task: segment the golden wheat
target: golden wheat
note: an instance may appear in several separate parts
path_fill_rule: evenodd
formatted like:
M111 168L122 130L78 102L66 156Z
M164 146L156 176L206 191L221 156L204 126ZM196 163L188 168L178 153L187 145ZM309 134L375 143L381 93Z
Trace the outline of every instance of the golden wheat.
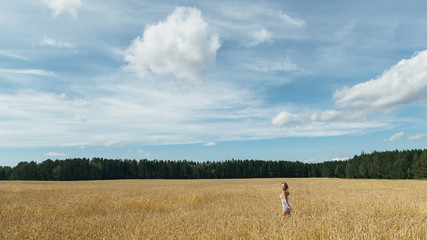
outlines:
M6 181L0 182L0 238L5 239L425 239L427 216L427 181L405 180L354 180L332 179L285 179L290 184L290 202L294 211L290 217L280 217L281 205L280 198L280 183L283 179L235 179L233 180L129 180L107 181L65 182L40 182Z

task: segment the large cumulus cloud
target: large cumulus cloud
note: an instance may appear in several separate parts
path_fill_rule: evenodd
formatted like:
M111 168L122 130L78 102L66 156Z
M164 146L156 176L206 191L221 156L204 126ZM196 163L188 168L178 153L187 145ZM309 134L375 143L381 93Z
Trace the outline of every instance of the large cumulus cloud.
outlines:
M356 85L350 88L346 87L340 90L336 91L333 98L337 107L342 108L350 108L367 111L389 112L402 105L413 103L422 102L427 100L427 49L415 55L409 59L403 59L389 69L384 71L379 77Z
M150 72L162 75L166 75L171 74L179 78L196 79L206 72L214 61L220 44L217 34L210 34L208 27L210 26L202 17L200 10L194 8L178 7L164 20L154 25L147 26L143 34L135 39L127 50L125 60L129 64L125 65L125 69L135 72L142 77L146 77Z
M282 112L273 117L272 124L278 127L292 127L308 123L322 122L322 123L342 121L349 122L354 122L367 121L377 113L389 113L398 108L406 105L424 103L427 101L427 49L415 54L409 59L400 60L398 63L386 70L379 76L366 82L362 82L351 87L345 87L336 91L333 96L333 100L337 109L333 110L330 109L313 113L310 117L297 114Z

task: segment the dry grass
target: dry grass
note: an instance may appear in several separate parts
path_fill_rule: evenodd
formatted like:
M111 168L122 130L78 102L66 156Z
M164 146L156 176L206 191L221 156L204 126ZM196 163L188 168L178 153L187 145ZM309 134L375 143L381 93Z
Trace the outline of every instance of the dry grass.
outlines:
M280 193L280 183L284 179L236 179L234 180L130 180L108 181L66 182L0 182L0 239L7 239L425 239L427 218L427 181L405 180L352 180L330 179L286 179L290 187L290 200L293 210L292 217L278 217L281 210Z

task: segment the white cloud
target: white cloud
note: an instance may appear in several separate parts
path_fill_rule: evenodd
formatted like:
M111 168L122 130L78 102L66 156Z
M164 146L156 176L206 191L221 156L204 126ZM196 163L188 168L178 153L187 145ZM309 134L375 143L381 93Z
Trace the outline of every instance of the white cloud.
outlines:
M274 71L292 71L297 69L297 64L291 62L291 61L288 56L284 61L270 62L261 62L256 65L255 68L257 71L265 72Z
M324 122L343 120L342 113L319 113L314 124L307 121L311 115L291 110L298 117L293 119L284 117L276 119L275 124L281 126L296 126L304 122L304 126L296 129L278 129L271 127L272 117L284 109L271 102L267 91L273 88L254 89L245 82L243 74L221 68L218 72L224 71L223 78L233 83L224 87L199 86L193 89L176 84L165 89L149 86L145 83L130 84L125 73L121 73L107 89L103 83L109 83L106 76L102 76L101 69L88 66L96 72L75 76L64 76L54 82L50 80L36 82L32 85L21 84L15 87L42 89L54 92L62 91L88 99L86 100L62 99L57 96L40 92L29 94L34 96L8 96L9 102L0 102L1 115L0 138L3 144L45 144L49 145L83 143L88 145L103 144L105 140L112 138L128 141L134 141L155 144L188 142L203 143L210 141L218 142L231 139L254 139L284 136L314 136L344 134L353 131L366 128L362 125ZM275 25L284 25L283 20L287 19L290 27L292 22L286 17L279 23L279 10L274 9L274 16L269 14L257 15L251 19L239 22L241 33L229 33L216 25L221 35L231 34L231 38L224 38L231 45L242 39L246 39L255 30L265 27L265 32L259 30L258 41L268 41L273 38L278 39L292 31L298 32L302 29L293 29ZM157 29L160 36L160 26L165 27L164 40L171 39L173 30L179 32L173 36L183 36L181 28L171 28L172 20L139 14L140 23L150 21L153 25L140 32L139 46L158 43L150 38L150 30ZM289 58L277 59L278 55L286 57L286 49L276 55L265 52L257 57L264 56L270 57L270 62L259 66L258 71L289 71L298 67ZM125 53L140 58L148 57L139 65L144 73L156 73L151 66L156 57L148 55L152 48L148 48L138 56L135 51ZM54 38L49 46L65 46L71 39L53 35L52 31L35 34L37 43L45 33ZM222 57L239 56L235 59L254 59L252 54L240 54L233 51L228 52ZM225 61L220 65L235 69L240 62L232 60ZM19 71L26 74L55 75L45 70L30 71ZM209 31L210 25L206 29L204 42L214 39ZM268 73L265 77L282 78L288 74ZM103 22L112 23L119 16L102 17ZM131 16L124 16L126 23L121 22L114 26L128 26ZM160 61L169 61L164 52L158 50ZM169 52L174 53L177 44L161 45L172 48ZM168 74L185 70L172 67ZM123 11L124 7L115 9L116 14ZM263 73L247 72L258 77ZM138 61L122 63L130 66ZM165 62L158 65L162 72ZM298 60L293 58L292 48L289 53L292 60ZM177 62L183 62L179 52ZM197 75L198 71L191 71L191 76ZM192 14L186 13L183 22ZM294 93L290 93L285 99L290 99ZM33 140L38 138L42 139L42 143ZM175 11L169 18L179 14ZM25 54L25 49L16 53ZM298 61L303 69L303 60ZM207 19L203 10L203 19ZM64 10L59 15L68 13ZM14 90L7 88L7 93ZM214 79L219 77L215 72ZM138 36L133 34L132 40ZM208 19L214 19L215 14ZM294 101L299 102L300 98ZM244 51L248 49L238 49Z
M414 141L415 140L421 140L427 137L427 135L425 134L416 134L418 135L408 137L408 140Z
M0 139L0 145L5 146L61 146L102 145L107 147L122 146L121 140L141 144L164 144L195 143L235 139L264 137L267 126L266 123L273 112L259 104L258 97L245 90L226 82L219 84L215 82L205 82L201 84L194 84L178 81L159 85L154 82L146 82L143 88L140 81L120 78L121 82L115 81L97 86L99 93L94 93L92 86L79 86L79 92L86 98L72 98L73 92L69 95L48 93L22 89L8 93L0 93ZM108 95L101 94L108 91Z
M203 145L206 146L215 146L216 144L216 142L207 142Z
M284 19L285 24L289 26L301 28L301 27L305 27L305 22L306 21L302 20L288 16L287 14L282 14L282 12L279 16L283 21Z
M311 117L311 121L320 121L327 122L332 120L336 120L340 118L341 113L339 111L331 110L325 110L324 112L318 113L313 113Z
M397 133L392 136L388 139L382 140L385 142L390 142L399 140L403 138L404 136L404 132L400 132L398 133Z
M46 153L45 152L45 156L50 157L64 157L68 156L64 153L50 152Z
M150 152L146 152L141 149L138 149L136 152L137 154L143 156L147 156L147 157L151 156L151 153Z
M25 57L11 52L0 50L0 55L1 55L12 58L17 59L23 60L27 60L29 59Z
M156 83L150 81L148 86L140 87L140 81L131 82L123 78L121 83L97 85L99 92L108 92L108 95L92 94L93 88L82 86L79 90L88 95L83 102L66 94L55 94L30 90L22 90L10 93L0 93L0 142L2 146L20 147L85 146L122 147L126 143L145 145L217 142L235 140L247 140L266 139L287 136L332 136L361 133L374 129L384 128L384 124L372 122L346 123L342 122L326 123L306 123L301 116L295 114L279 115L274 122L275 126L284 127L279 131L270 124L272 116L279 111L277 107L264 104L257 95L226 82L222 84L206 82L199 84L189 84L184 91L175 91L181 86L180 81L155 87ZM88 119L85 121L72 121L74 116L76 120ZM298 128L291 128L301 124Z
M325 111L318 113L314 113L312 114L310 119L314 122L318 121L322 122L341 121L361 121L366 120L367 113L363 112L357 112L343 111L329 110L325 110Z
M345 161L351 159L348 157L336 157L334 158L333 158L329 161Z
M51 9L53 17L56 17L62 13L66 13L70 15L75 18L77 15L77 11L79 7L80 7L82 3L81 0L41 0L42 5L43 4L50 9Z
M72 105L75 107L80 107L80 108L89 106L89 104L87 100L81 99L77 99L73 101Z
M289 28L302 28L306 26L305 20L298 19L277 11L276 9L268 8L263 7L262 4L254 6L255 5L250 4L247 6L242 6L241 4L237 4L230 2L232 3L224 3L220 5L222 5L221 12L226 16L232 18L237 21L245 21L247 24L249 20L257 23L262 22L265 18L265 22L271 24L271 26L277 26Z
M377 78L356 85L350 88L346 87L340 90L336 91L333 98L336 105L340 108L352 108L364 111L383 112L388 112L402 105L420 102L425 102L427 98L427 49L415 55L411 58L407 60L405 59L400 61L389 69L385 71Z
M26 146L71 146L82 145L82 142L87 143L101 142L103 138L104 140L109 138L103 134L97 133L95 139L83 136L89 132L87 123L82 123L86 114L90 114L89 109L75 108L72 103L75 102L64 94L56 94L43 92L39 92L29 89L20 89L19 91L7 93L0 93L0 110L1 114L0 119L2 123L0 127L0 143L3 145L7 144L7 139L16 139L10 142L12 146L20 142Z
M291 113L286 112L282 112L273 117L272 121L272 125L278 127L294 127L300 125L304 123L304 119L298 115Z
M52 38L46 37L48 36L43 36L43 37L38 43L39 46L47 46L63 48L73 48L74 46L72 43L56 40Z
M349 122L351 124L368 120L377 112L387 113L405 104L418 103L424 103L427 99L427 71L427 50L416 54L408 60L403 59L375 79L358 84L350 88L347 87L336 91L333 97L335 104L339 109L337 110L325 110L322 112L314 112L309 118L312 123L335 123L341 121ZM383 140L387 142L397 140L403 137L403 132L397 134L389 139ZM415 140L416 136L408 137Z
M232 2L224 2L219 5L221 8L221 12L223 15L233 19L234 20L247 20L256 17L261 14L265 14L266 10L260 7L259 6L255 7L249 5L247 6L243 6L240 4L236 4Z
M110 139L111 140L107 140L105 143L104 141L104 146L109 147L120 147L124 145L118 140L116 139Z
M19 74L29 75L46 76L55 76L55 74L54 72L41 69L6 69L0 68L0 73L4 73Z
M265 29L263 28L256 31L252 32L251 37L252 37L251 41L247 44L248 47L252 47L256 46L265 42L271 42L272 36L272 34L268 31Z
M172 74L179 78L196 79L206 72L215 59L216 53L220 46L217 34L209 35L208 24L202 17L200 10L193 8L177 7L166 19L155 25L147 26L142 37L137 37L128 49L124 60L128 63L123 69L133 71L145 78L150 70L154 73L163 75Z
M85 122L87 119L86 115L82 114L75 114L73 118L72 117L72 121L78 121Z

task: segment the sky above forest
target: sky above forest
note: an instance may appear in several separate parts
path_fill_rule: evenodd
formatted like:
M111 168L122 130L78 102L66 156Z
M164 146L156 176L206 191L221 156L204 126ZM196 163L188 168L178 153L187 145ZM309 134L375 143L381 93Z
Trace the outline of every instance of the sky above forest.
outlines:
M427 2L423 1L151 1L85 0L16 0L3 2L0 13L0 165L15 166L18 162L81 157L100 157L122 159L143 159L213 161L236 159L282 160L312 162L347 159L363 152L427 148Z

